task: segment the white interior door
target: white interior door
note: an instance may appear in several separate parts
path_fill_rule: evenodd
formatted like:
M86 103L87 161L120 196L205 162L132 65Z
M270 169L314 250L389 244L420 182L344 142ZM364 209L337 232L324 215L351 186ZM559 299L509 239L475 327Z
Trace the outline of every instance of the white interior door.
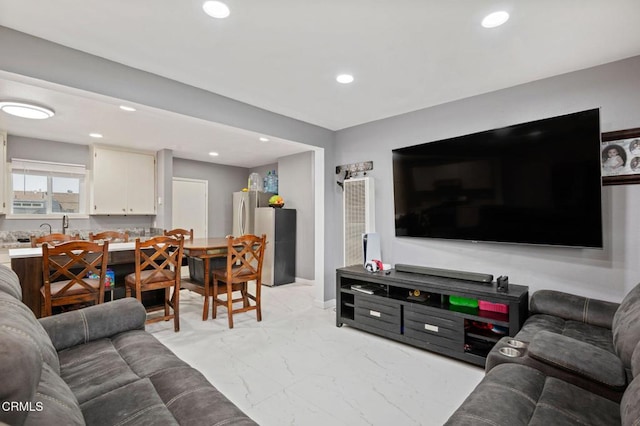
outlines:
M208 237L208 181L182 178L173 178L172 228L194 229L194 238L203 238Z

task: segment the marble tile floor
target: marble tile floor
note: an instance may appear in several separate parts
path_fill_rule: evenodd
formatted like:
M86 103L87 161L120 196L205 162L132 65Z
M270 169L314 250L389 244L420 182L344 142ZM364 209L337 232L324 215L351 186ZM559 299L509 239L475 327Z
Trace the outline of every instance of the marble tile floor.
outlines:
M442 425L484 376L483 369L348 327L335 327L335 309L320 309L313 304L314 289L311 285L294 283L277 287L263 287L263 322L256 322L255 312L234 315L234 329L228 329L226 312L220 307L217 320L201 321L203 297L183 289L181 293L181 332L174 333L172 321L151 324L146 328L184 360L204 374L218 389L262 426L307 425Z

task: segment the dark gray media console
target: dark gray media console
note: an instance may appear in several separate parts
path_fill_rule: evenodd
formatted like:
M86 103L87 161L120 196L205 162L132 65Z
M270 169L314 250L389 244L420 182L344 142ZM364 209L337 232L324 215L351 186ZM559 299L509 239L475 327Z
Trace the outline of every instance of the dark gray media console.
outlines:
M507 293L497 292L496 283L486 283L394 270L371 273L366 271L361 265L337 269L336 314L336 324L339 328L344 324L375 334L484 367L487 354L496 342L505 335L514 336L520 329L528 314L528 287L510 284ZM481 300L488 303L508 306L508 314L450 303L450 296ZM361 286L361 292L351 287Z

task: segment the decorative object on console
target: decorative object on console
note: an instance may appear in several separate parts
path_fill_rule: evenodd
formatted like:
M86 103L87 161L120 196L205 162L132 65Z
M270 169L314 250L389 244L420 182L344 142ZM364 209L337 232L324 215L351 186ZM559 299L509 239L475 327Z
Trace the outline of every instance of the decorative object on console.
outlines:
M640 128L634 128L625 130L608 132L602 133L602 145L601 149L602 163L602 185L609 185L634 184L640 183Z
M497 291L507 293L508 291L508 287L509 281L508 276L499 276L497 280Z
M363 256L364 254L363 262L365 267L368 271L367 265L372 263L376 264L376 271L382 269L380 242L380 238L379 234L374 232L362 234Z

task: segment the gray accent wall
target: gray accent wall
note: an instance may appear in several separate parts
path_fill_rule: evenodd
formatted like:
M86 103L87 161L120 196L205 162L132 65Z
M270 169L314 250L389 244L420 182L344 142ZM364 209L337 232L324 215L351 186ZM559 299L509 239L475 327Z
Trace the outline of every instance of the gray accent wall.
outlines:
M314 232L314 153L311 151L280 158L278 162L279 190L285 201L285 208L296 209L296 277L310 280L314 279L314 263L315 259L314 244L315 239Z
M509 276L511 282L530 286L530 290L550 288L618 302L640 279L640 185L607 186L603 188L604 250L599 250L465 242L395 237L391 149L413 145L593 108L600 108L602 132L640 127L640 56L609 64L553 77L338 131L336 139L336 164L344 164L373 159L375 169L371 174L375 179L376 229L381 235L383 262L388 263L403 263ZM341 208L336 208L327 222L341 223ZM342 201L337 194L332 201L341 207Z

